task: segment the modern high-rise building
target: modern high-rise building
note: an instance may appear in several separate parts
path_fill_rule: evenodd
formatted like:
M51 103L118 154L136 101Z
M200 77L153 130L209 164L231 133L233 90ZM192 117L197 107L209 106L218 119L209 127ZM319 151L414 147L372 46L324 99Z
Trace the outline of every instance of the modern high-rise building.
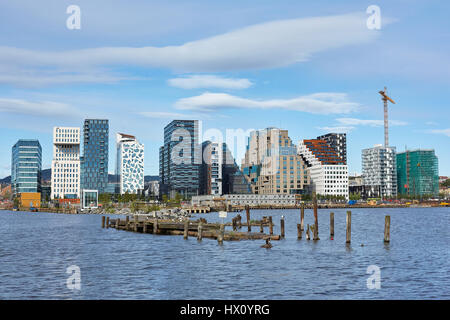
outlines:
M313 186L315 189L316 193L325 196L342 196L348 199L348 168L345 162L332 146L327 141L318 139L313 139L309 140L304 140L299 142L297 151L307 164Z
M217 142L206 141L202 143L202 148L203 160L200 171L200 194L222 195L222 180L223 179L222 170L224 162L223 155L223 149L221 144Z
M397 153L396 159L397 167L398 193L402 195L412 195L416 196L431 195L437 196L439 193L439 182L438 159L433 149L426 150L422 149L415 150L407 150L404 152Z
M223 143L222 146L223 154L223 158L224 162L222 168L222 175L223 177L222 182L222 186L223 194L252 194L252 190L250 182L240 169L235 160L231 152L226 143Z
M251 186L237 165L226 143L222 143L206 141L201 144L202 146L203 162L201 166L200 175L200 194L205 195L241 194L251 194Z
M344 162L344 164L347 164L347 151L346 134L344 133L330 133L317 137L318 140L324 140L335 150L337 154Z
M202 162L201 155L201 146L199 143L199 127L198 120L174 120L164 128L164 144L160 149L160 155L159 162L160 166L161 190L162 195L167 195L171 198L174 198L176 194L186 197L200 194L200 167Z
M54 127L53 132L53 156L51 172L51 199L59 198L61 199L66 198L71 199L80 198L80 177L81 173L80 158L80 128L76 127Z
M109 121L105 119L87 119L84 121L83 134L83 156L81 159L81 188L88 190L98 190L99 194L106 192L107 184L108 186L108 160L109 138Z
M262 130L252 131L248 139L245 156L242 163L242 171L251 184L253 193L258 194L301 194L305 192L305 186L309 185L310 181L307 173L306 166L301 156L297 154L296 146L292 142L288 135L288 131L275 128L267 128Z
M36 193L41 192L41 173L42 151L41 146L38 140L32 140L20 139L12 148L11 180L11 187L13 195L16 196L21 193Z
M396 154L396 147L385 147L381 145L376 145L375 147L362 150L362 173L364 185L371 187L374 191L374 195L391 198L397 196L397 177Z
M120 194L130 193L131 194L136 194L144 190L144 145L138 142L135 136L121 133L116 134L117 152L117 159L116 174L119 178L119 189Z

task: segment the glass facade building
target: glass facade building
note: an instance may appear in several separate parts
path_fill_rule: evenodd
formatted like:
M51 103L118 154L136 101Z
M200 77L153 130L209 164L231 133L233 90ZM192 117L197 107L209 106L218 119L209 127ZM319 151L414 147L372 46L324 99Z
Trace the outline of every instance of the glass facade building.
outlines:
M108 181L108 160L109 138L109 121L104 119L87 119L84 121L83 134L83 156L81 159L81 188L83 189L98 190L100 194L106 192Z
M21 193L25 193L33 192L31 193L41 192L41 173L42 151L41 146L38 140L30 140L20 139L12 148L11 179L11 186L13 194L17 195Z
M438 196L439 192L438 160L434 150L427 150L419 149L417 150L406 151L397 154L397 169L398 189L398 193L402 195L411 195L415 196L432 195Z
M198 120L174 120L164 128L164 144L160 149L160 159L161 195L167 194L172 199L177 193L183 196L187 197L199 194L200 180L200 167L202 163L201 154L201 146L199 143L199 133Z

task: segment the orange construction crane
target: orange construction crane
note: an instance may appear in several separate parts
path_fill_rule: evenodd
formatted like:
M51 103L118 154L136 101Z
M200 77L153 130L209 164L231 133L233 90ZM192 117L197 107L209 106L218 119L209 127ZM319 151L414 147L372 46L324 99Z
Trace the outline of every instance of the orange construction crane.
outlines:
M387 102L389 101L394 104L396 103L386 94L387 89L388 88L384 87L384 91L380 91L378 92L382 95L382 99L384 103L384 131L385 143L385 147L388 147L389 145L388 132L388 104Z

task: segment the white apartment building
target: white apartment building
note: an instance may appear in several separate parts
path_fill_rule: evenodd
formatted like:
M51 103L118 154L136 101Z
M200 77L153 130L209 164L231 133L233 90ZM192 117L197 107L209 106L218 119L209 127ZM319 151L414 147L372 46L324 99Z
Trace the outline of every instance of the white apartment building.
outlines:
M373 147L374 148L362 149L362 173L364 185L373 187L383 197L397 197L397 182L396 147L385 147L380 144Z
M144 145L138 142L135 136L121 133L117 133L116 137L117 149L117 156L116 173L119 177L119 186L120 194L130 193L132 195L144 190Z
M209 146L209 151L207 155L207 159L206 160L210 163L207 163L208 167L208 177L210 185L210 194L215 195L222 195L222 176L223 154L223 147L222 143L215 142L211 142Z
M334 196L343 196L347 199L349 198L348 183L348 167L335 151L326 141L317 139L305 140L299 142L297 149L298 154L302 156L307 163L309 172L317 194Z
M80 128L76 127L53 127L53 157L51 171L51 199L60 198L80 198L80 176L81 172L80 167Z

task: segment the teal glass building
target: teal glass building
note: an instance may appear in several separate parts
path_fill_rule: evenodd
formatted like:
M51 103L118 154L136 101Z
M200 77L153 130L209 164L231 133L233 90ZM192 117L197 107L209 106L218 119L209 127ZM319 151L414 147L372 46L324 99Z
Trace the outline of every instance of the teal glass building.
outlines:
M397 153L397 169L398 193L402 195L417 196L431 195L436 196L439 194L439 180L438 159L433 149L423 150L425 149L419 149L415 150L406 150L405 152Z
M32 140L20 139L12 148L11 180L12 194L17 195L24 192L41 192L41 174L42 152L41 146L38 140Z

